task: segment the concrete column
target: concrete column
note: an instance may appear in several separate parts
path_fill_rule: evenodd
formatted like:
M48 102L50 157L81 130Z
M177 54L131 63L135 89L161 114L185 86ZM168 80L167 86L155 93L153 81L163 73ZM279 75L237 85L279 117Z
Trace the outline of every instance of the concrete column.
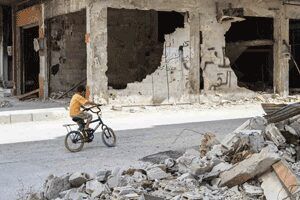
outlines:
M39 24L39 38L42 42L44 47L43 49L39 51L40 63L40 67L39 82L40 90L39 94L40 98L45 99L49 97L49 72L47 58L47 44L45 34L45 18L46 20L45 13L45 5L43 4L41 4L41 16L42 14Z
M285 41L288 45L289 43L289 19L286 17L285 6L282 6L279 11L278 10L274 18L274 76L273 80L274 88L274 92L279 94L283 96L287 96L289 93L289 61L290 57L289 52L289 48L285 45Z
M199 102L200 86L200 13L196 11L192 11L194 12L190 12L190 42L191 54L190 58L191 64L189 76L190 86L189 92L190 94L192 104L193 103Z
M106 74L108 68L107 63L108 58L107 57L107 41L108 43L107 34L107 7L102 5L102 1L96 1L92 6L87 9L87 12L89 16L87 21L90 36L88 48L87 53L88 53L87 58L87 75L88 75L87 79L87 83L90 90L90 98L96 102L101 103L108 103L108 80Z

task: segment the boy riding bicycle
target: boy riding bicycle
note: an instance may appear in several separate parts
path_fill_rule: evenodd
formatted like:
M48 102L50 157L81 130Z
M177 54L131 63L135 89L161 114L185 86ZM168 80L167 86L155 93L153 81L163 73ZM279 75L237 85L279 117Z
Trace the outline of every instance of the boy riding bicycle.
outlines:
M73 96L70 102L70 113L69 111L70 116L72 119L76 118L81 119L84 121L86 120L85 128L84 128L86 131L89 130L89 125L92 120L92 114L89 113L81 110L80 108L83 106L90 105L98 105L93 102L86 99L84 94L86 90L84 86L83 87L82 85L77 88L76 92Z

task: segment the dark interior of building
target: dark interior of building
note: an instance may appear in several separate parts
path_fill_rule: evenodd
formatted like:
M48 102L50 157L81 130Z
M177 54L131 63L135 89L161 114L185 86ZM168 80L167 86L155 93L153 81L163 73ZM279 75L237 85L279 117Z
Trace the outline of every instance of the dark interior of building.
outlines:
M289 77L290 83L289 81L290 91L292 92L296 92L296 88L300 88L300 75L295 63L293 62L295 61L297 64L299 69L300 67L300 20L290 20L290 43L291 47L292 55L293 58L290 61L290 70Z
M39 88L39 53L34 50L34 39L39 37L39 28L40 27L36 26L31 28L22 29L22 50L23 48L22 55L23 77L23 83L22 93L26 93L34 90Z
M244 21L232 23L230 30L225 34L226 40L226 52L231 62L231 66L238 78L238 85L241 87L245 87L254 91L264 91L273 88L273 19L269 18L255 17L246 17Z
M5 88L9 88L13 87L12 81L13 79L12 59L12 55L10 54L9 56L8 51L9 49L11 52L11 47L10 49L8 48L12 46L12 22L11 7L5 6L2 7L3 11L3 62L4 76L4 80L3 85Z
M176 12L159 12L152 10L145 11L140 10L116 9L108 8L108 70L106 74L108 78L108 85L115 89L125 89L128 83L139 82L146 78L146 76L156 71L161 62L164 46L164 36L167 34L173 33L178 27L184 27L184 15Z

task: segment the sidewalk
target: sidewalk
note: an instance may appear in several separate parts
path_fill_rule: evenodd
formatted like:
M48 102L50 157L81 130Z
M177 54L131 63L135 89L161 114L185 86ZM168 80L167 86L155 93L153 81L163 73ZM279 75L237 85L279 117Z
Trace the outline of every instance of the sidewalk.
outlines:
M103 108L103 114L102 118L105 123L116 131L123 130L128 130L149 128L154 126L165 125L179 124L199 122L214 121L232 119L248 118L256 116L262 116L264 113L260 105L241 105L225 108L204 109L189 107L191 108L181 108L177 106L169 107L152 107L144 109L140 108L135 108L133 113L132 108L124 109L121 111L113 111L108 107ZM29 113L33 116L40 116L46 113L52 113L52 116L56 120L49 120L51 118L49 114L48 115L48 121L18 123L10 124L0 124L0 133L7 133L5 137L0 137L0 144L5 144L23 142L46 140L54 139L58 137L62 137L66 135L66 130L62 125L64 124L73 123L70 118L66 116L68 112L62 108L60 109L48 109L33 111L24 111L20 112L18 111L14 112L15 116L24 114L25 112ZM61 118L57 117L61 113ZM32 117L31 119L36 119L36 117Z

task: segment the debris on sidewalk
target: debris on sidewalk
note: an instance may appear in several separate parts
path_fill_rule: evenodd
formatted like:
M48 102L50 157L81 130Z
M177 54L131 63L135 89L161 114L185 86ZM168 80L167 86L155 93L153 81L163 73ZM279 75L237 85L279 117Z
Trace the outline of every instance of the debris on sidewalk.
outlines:
M206 199L217 200L264 199L269 200L298 199L300 192L300 173L299 150L300 116L294 116L279 122L271 123L261 116L249 120L219 142L213 133L204 134L198 150L190 149L176 158L162 157L154 162L147 162L142 169L123 169L117 168L111 171L101 171L94 177L84 173L67 174L61 177L50 176L46 181L42 192L30 196L26 200L66 200L71 198L78 199L141 200L154 199L183 200Z

